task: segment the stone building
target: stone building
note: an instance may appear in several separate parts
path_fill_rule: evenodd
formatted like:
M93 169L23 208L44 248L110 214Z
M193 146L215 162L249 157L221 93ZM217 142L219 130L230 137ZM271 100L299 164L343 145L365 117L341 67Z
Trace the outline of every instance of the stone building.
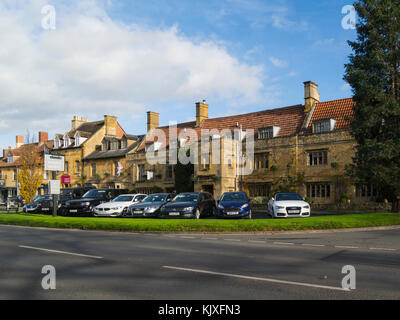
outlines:
M3 155L0 159L0 202L4 202L9 197L17 195L18 185L17 187L18 182L17 175L18 169L21 164L21 157L26 150L33 150L38 153L39 153L41 166L44 167L44 154L49 152L49 151L53 146L53 141L48 141L48 132L39 132L38 136L39 142L24 143L24 136L16 136L16 143L15 148L10 147L7 149L3 150ZM42 194L46 193L48 181L48 177L44 174L44 179L42 187L37 191Z

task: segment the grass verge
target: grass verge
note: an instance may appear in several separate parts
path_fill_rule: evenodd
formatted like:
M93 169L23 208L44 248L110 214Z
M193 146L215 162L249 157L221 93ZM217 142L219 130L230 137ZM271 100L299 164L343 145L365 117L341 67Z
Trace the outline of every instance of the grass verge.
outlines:
M54 218L50 216L27 214L10 214L0 213L0 224L7 225L13 225L38 227L92 230L125 231L145 232L147 231L156 232L251 232L274 231L320 230L370 227L400 225L400 214L385 213L363 214L340 215L336 216L321 216L302 219L300 218L283 220L273 219L239 220L216 220L212 219L198 220L129 219L97 218L84 218L62 217Z

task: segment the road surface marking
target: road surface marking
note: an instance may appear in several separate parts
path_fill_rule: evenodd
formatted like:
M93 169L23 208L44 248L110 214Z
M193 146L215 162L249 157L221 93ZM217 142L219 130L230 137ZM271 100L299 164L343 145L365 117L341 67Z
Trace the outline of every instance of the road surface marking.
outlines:
M351 249L357 249L360 247L352 246L335 246L335 248Z
M253 243L266 243L266 241L256 240L248 240L248 242Z
M54 253L57 253L71 255L85 257L97 259L103 259L103 257L89 255L83 254L74 253L62 251L42 248L33 247L20 245L19 247L21 248L37 250L42 251Z
M304 246L319 247L325 247L325 245L317 244L301 244Z
M274 244L279 245L294 245L294 243L282 242L274 242Z
M181 238L186 239L196 239L196 237L182 236L181 237Z
M242 240L238 239L224 239L224 241L230 241L239 242Z
M368 248L371 250L375 250L390 251L396 251L396 249L386 248Z
M349 293L350 289L328 286L314 284L297 282L265 278L256 277L248 276L233 274L216 272L196 269L183 268L170 266L163 266L163 268L175 270L207 274L216 275L235 278L250 280L262 281L282 284L309 287L324 289L334 290L341 291L348 291Z
M209 237L205 238L201 238L204 240L218 240L218 238L212 238Z

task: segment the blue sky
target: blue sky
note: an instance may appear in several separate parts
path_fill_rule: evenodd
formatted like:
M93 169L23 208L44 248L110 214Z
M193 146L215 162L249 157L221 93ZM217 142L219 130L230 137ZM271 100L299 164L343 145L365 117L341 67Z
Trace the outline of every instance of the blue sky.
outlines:
M79 1L6 0L0 7L0 27L9 29L9 35L1 35L0 39L5 46L5 55L0 61L0 73L7 75L0 79L0 108L4 116L0 121L0 146L15 145L15 135L42 130L49 131L50 136L67 131L73 115L86 116L91 120L101 119L104 114L115 114L128 133L140 134L146 131L146 110L159 111L161 126L171 121L189 121L195 116L195 102L205 99L210 104L209 117L215 117L261 110L303 103L303 81L311 80L319 84L322 101L351 97L351 92L343 80L344 66L350 53L347 41L355 38L355 31L342 29L342 7L353 3L349 1L315 0L304 1L288 0L146 0L87 0ZM57 27L55 31L42 30L38 27L43 16L40 10L47 3L54 5L57 13Z

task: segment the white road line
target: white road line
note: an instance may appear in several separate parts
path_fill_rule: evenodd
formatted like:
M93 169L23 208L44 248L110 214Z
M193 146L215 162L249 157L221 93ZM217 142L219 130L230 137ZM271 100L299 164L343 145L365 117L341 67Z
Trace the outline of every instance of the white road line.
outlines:
M369 248L370 250L374 250L389 251L396 251L396 249L386 248Z
M182 236L179 238L188 239L196 239L196 237Z
M253 243L266 243L266 241L256 240L248 240L248 242Z
M204 240L218 240L218 238L201 238Z
M37 250L42 251L54 253L56 253L70 255L85 257L97 259L103 259L103 257L89 255L74 253L62 251L42 248L33 247L20 245L19 247L21 248Z
M282 242L274 242L274 244L279 245L294 245L294 243Z
M262 281L282 284L309 287L324 289L342 291L350 291L349 289L337 287L327 286L314 284L297 282L274 279L255 277L242 275L223 273L203 270L195 269L184 268L169 266L163 266L163 268L175 270L191 272L207 274L216 275L235 278L250 280Z
M317 244L302 244L302 246L318 247L325 247L325 245Z
M241 240L239 239L223 239L224 241L228 241L241 242Z
M351 249L357 249L360 247L352 246L335 246L335 248Z

